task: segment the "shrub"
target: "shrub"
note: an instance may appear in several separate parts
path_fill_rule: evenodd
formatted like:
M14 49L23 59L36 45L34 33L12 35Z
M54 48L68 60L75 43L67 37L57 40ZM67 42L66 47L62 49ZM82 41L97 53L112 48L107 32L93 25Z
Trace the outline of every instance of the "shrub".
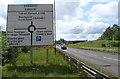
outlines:
M105 45L104 43L100 46L105 47L106 47L106 43Z
M114 42L116 43L112 43L111 46L116 47L120 47L120 42Z
M11 47L6 45L6 35L4 32L2 35L2 54L1 52L2 56L1 59L2 57L2 65L6 64L7 63L14 63L13 59L14 61L16 57L17 58L19 54L23 52L26 53L29 51L29 47Z

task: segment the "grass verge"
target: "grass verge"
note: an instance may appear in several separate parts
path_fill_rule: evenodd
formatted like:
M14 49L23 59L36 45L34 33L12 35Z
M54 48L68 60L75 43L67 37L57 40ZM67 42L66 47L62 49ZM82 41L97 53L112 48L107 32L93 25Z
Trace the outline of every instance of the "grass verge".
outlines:
M100 50L87 49L83 48L76 48L79 49L88 50L92 51L101 52L114 54L120 54L119 52L106 51Z
M120 54L120 52L106 51L101 50L97 50L82 48L78 48L81 47L87 47L96 48L109 49L118 50L120 46L120 41L112 40L96 40L94 41L88 41L74 44L68 45L68 47L77 48L82 49L95 51L107 53L118 54Z
M68 45L68 47L80 49L93 51L101 52L114 54L120 54L120 52L114 52L110 51L98 50L90 49L82 48L78 48L81 46L74 44L72 45ZM95 48L97 48L96 46Z
M76 67L75 67L71 69L68 63L63 59L61 55L58 54L54 55L54 50L52 49L49 50L49 57L48 55L49 60L48 62L50 63L46 63L46 50L42 48L37 48L37 47L33 49L33 64L30 63L29 58L29 54L31 53L22 53L18 56L14 65L12 64L7 64L3 66L2 67L2 72L3 70L2 75L4 77L73 77L81 79L84 77L85 79L86 75L84 73L78 74L77 69L76 71Z
M120 42L120 41L110 40L96 40L94 41L89 41L78 43L72 45L70 46L74 46L74 45L78 47L90 47L97 48L110 49L118 49Z
M99 50L89 49L83 48L79 48L75 46L68 46L68 47L80 49L93 51L100 52L108 53L115 54L120 54L120 52L115 52L109 51Z

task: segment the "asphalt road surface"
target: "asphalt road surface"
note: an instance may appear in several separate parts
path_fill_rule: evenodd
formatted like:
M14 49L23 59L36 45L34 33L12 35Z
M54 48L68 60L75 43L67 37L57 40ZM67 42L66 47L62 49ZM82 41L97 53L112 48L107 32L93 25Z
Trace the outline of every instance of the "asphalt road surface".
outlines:
M109 72L114 75L118 76L119 71L118 73L118 67L120 67L120 64L117 63L120 61L120 59L118 59L118 55L114 54L105 53L101 52L92 51L80 49L71 48L67 47L67 50L62 50L70 54L75 56L76 57L81 59L94 65L95 66L96 66L103 69L107 72ZM60 46L57 46L57 48L61 49Z
M97 48L85 47L78 47L80 48L91 49L96 50L109 51L116 52L120 52L120 50L118 49L109 49Z

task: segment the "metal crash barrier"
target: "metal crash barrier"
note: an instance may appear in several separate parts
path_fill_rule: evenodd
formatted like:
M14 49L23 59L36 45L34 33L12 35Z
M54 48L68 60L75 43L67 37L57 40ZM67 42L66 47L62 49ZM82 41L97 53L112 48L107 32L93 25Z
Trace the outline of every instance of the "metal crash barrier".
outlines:
M61 51L62 50L57 49L57 52L62 55L65 60L70 62L70 65L71 69L74 63L77 67L78 71L79 72L84 71L91 75L92 76L96 79L111 79L111 78L100 72L92 68L87 65L83 64L85 63L80 62L72 57L69 56Z

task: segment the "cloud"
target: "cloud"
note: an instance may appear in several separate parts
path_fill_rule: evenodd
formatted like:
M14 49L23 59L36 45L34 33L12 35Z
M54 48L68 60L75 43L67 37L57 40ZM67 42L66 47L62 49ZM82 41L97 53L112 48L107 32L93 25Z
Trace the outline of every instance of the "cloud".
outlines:
M7 5L9 4L13 4L15 2L12 0L0 0L0 8L1 6L0 11L0 22L1 30L5 31L6 29L6 22L7 18L6 20L7 16Z
M5 19L2 17L0 17L0 22L1 30L4 31L6 30L6 26L5 28L6 24L6 19Z
M14 3L17 4L27 4L27 3L31 4L32 3L31 0L14 0Z
M105 23L105 21L111 21L117 22L117 18L118 2L117 0L112 1L110 0L76 0L55 0L56 2L56 26L57 32L56 30L57 35L57 39L62 38L69 40L84 40L88 39L89 40L93 40L97 39L110 24L109 23ZM6 29L6 25L7 9L7 5L10 4L24 4L22 3L28 4L26 3L35 4L54 4L54 0L20 0L0 0L0 7L3 7L1 8L0 9L0 26L2 26L2 30L4 30ZM92 6L90 8L89 4L90 5ZM87 11L86 9L85 7L87 7ZM95 4L90 4L92 3L94 3Z
M75 2L58 2L60 3L56 3L56 19L58 20L65 19L65 16L68 16L66 17L70 16L69 19L72 18L73 18L73 15L75 17L77 13L76 11L78 6L79 6L79 3ZM79 10L80 12L80 9ZM75 13L76 13L76 14L75 15Z
M6 23L7 19L7 10L8 4L24 4L29 3L30 0L29 1L27 0L0 0L0 8L1 6L0 11L0 26L2 26L2 30L6 31L6 25L7 21Z
M58 34L57 32L57 39L58 41L61 37L62 38L69 41L74 40L93 40L97 39L102 35L100 34Z
M86 36L86 40L96 40L102 35L100 34L87 34Z
M93 6L88 13L89 17L89 19L94 19L92 18L99 20L107 20L105 21L112 20L117 20L118 18L117 14L118 16L118 1L114 1L104 4L98 4Z
M117 20L117 1L108 2L110 1L111 0L107 0L109 1L104 3L95 3L90 10L87 11L83 10L85 6L88 6L89 8L88 4L89 3L89 5L92 0L88 0L88 3L86 3L85 5L81 5L81 3L77 3L75 2L69 5L64 3L60 9L60 3L58 7L57 6L57 10L59 10L57 14L58 14L57 17L57 25L56 23L57 27L57 39L63 37L63 38L68 40L77 39L89 39L94 40L99 38L97 37L101 37L100 36L110 24L105 22L106 20L108 21L112 21ZM75 5L71 8L70 6L70 10L68 7L71 5ZM87 14L87 17L84 16ZM67 2L65 3L69 3L71 2ZM62 11L62 13L58 13L60 12ZM64 7L66 8L63 8Z
M4 18L5 20L7 16L7 5L9 4L13 4L15 2L12 0L0 0L0 8L1 6L0 11L0 17Z
M54 0L32 0L32 3L35 4L53 4L54 2Z
M79 4L80 2L80 7L85 7L86 6L91 2L93 2L93 0L80 0Z
M63 38L69 40L78 40L76 39L83 40L89 39L93 40L94 38L94 40L98 38L109 25L108 23L100 22L99 22L92 20L88 22L82 21L78 19L73 19L75 20L71 19L67 19L69 18L67 16L66 19L62 20L57 20L56 25L57 25L56 29L57 27L57 41L59 38Z
M84 5L85 5L90 2L109 2L114 1L112 0L54 0L57 2L80 2ZM113 0L115 1L119 1L120 0Z
M102 34L109 25L108 23L100 22L96 22L90 21L92 22L86 23L88 25L85 25L84 32L82 33L89 34Z
M14 3L14 1L12 0L0 0L0 4L4 4L5 5Z
M89 39L94 39L94 40L98 38L98 36L100 36L105 30L109 25L108 23L101 22L89 21L91 22L86 22L79 20L75 19L77 20L72 20L68 22L69 21L63 20L58 20L57 23L57 39L61 38L62 37L65 39L69 40L76 39L81 39L79 40L84 39L86 39L84 40Z
M57 32L64 34L78 34L82 33L84 29L83 25L86 23L79 20L75 19L77 20L68 20L64 19L66 20L57 20L56 24L57 26L56 25L57 29Z

